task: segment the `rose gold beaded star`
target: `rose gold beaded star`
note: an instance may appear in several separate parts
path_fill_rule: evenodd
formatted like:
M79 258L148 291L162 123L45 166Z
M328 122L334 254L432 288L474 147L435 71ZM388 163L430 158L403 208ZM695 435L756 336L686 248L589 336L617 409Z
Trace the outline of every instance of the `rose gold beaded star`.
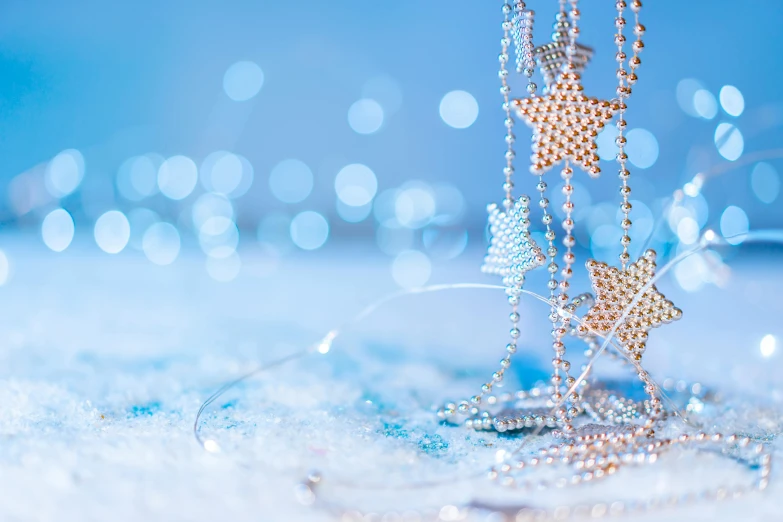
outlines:
M608 334L641 289L654 277L656 268L656 252L648 249L642 257L622 270L591 259L586 264L593 289L595 293L595 303L583 319L583 323L577 327L578 335L585 336L592 332ZM642 298L635 304L616 332L616 337L620 344L629 351L634 358L639 360L644 351L649 329L680 319L683 312L677 308L658 291L653 284L644 293Z
M580 75L573 71L564 72L546 95L516 100L512 102L519 115L533 130L533 152L530 171L537 175L547 171L554 165L567 159L571 160L593 177L600 175L599 158L595 151L597 147L595 140L598 134L613 117L620 108L619 104L585 96L580 81Z

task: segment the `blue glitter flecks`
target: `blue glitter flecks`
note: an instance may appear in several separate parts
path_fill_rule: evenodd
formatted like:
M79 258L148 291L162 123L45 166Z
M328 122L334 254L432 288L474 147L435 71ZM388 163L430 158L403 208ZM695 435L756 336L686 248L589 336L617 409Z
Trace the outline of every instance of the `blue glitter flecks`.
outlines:
M449 447L449 445L440 435L435 434L431 435L427 435L420 439L418 443L419 448L425 453L431 455L439 455L444 453Z
M403 428L401 424L394 424L384 423L381 432L384 436L400 439L409 439L409 432Z
M160 402L155 401L146 404L138 405L134 405L129 411L129 416L134 417L151 416L160 411L161 406Z

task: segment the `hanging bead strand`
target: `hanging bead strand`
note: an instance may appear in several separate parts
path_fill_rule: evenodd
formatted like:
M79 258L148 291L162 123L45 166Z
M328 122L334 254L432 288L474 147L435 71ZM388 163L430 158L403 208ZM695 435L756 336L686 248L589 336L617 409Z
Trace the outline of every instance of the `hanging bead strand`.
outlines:
M501 42L501 52L499 56L501 86L500 90L503 97L503 109L506 116L505 120L507 149L505 154L506 164L504 168L505 182L503 186L505 192L504 207L510 213L515 201L513 195L514 186L513 182L515 153L514 149L515 137L513 133L514 120L511 113L510 90L508 83L509 73L507 67L510 58L509 51L514 24L511 18L512 13L524 23L521 28L523 57L524 63L529 64L525 69L525 73L528 78L528 92L535 92L535 87L527 73L528 69L533 72L534 59L532 53L532 34L533 14L526 10L525 2L519 0L514 7L506 2L502 7L504 18L502 23L503 35ZM502 382L506 371L511 366L511 357L517 350L517 341L521 334L519 327L520 316L518 312L519 301L523 279L512 281L507 290L508 300L512 308L509 318L512 324L509 332L510 340L506 347L506 355L500 360L500 368L492 374L492 380L482 385L480 394L471 398L471 406L461 403L458 407L463 413L473 409L472 414L481 403L481 398L492 391L493 387Z
M634 13L634 32L636 39L632 45L633 55L629 61L630 72L625 78L625 85L620 102L621 111L620 116L625 126L624 113L626 107L625 100L631 95L632 87L639 80L636 72L641 63L638 55L645 48L641 37L645 32L644 26L639 23L639 15L642 5L641 0L631 0L631 8ZM621 224L624 231L622 240L623 251L621 255L621 261L624 268L629 260L628 247L631 241L629 231L632 223L628 216L632 207L628 199L632 191L628 184L629 172L627 168L627 156L624 150L626 143L626 138L620 134L617 143L620 148L618 159L622 158L623 162L620 169L620 176L623 183L621 190L622 199L621 210L625 216ZM621 78L618 92L622 86Z
M510 34L513 27L511 20L512 6L504 2L502 9L505 18L502 23L503 35L501 42L501 51L498 57L499 64L499 70L498 74L501 81L500 91L503 98L503 107L506 117L504 122L506 129L505 139L507 146L505 156L506 164L503 170L505 177L503 187L505 194L503 205L506 210L510 209L513 205L513 177L514 171L513 162L515 155L513 148L515 137L513 133L514 120L511 114L510 95L510 88L508 84L509 71L506 66L509 60L509 48L511 44Z
M533 82L532 78L535 71L535 62L533 38L534 11L527 9L524 1L517 1L514 7L515 15L513 20L514 26L514 37L516 52L516 56L517 72L524 74L527 79L527 85L526 89L529 95L534 95L537 89L537 85Z
M513 194L514 185L513 180L514 169L513 164L515 153L514 148L515 136L513 132L514 121L511 113L510 90L508 83L509 72L507 66L510 58L509 49L512 43L512 34L515 30L511 15L514 11L511 5L504 0L502 7L503 18L502 25L503 35L501 39L501 50L498 56L499 66L498 76L501 83L500 92L503 99L502 107L505 113L505 138L506 145L503 189L505 194L503 202L503 207L506 212L511 212L515 202ZM518 326L520 318L518 311L519 298L522 281L517 284L510 284L507 289L508 301L512 308L509 318L512 324L509 333L511 338L506 347L506 354L500 361L500 368L492 374L490 381L483 384L479 393L473 396L468 400L463 400L458 403L449 403L437 412L440 418L449 418L458 413L464 415L468 414L474 416L478 414L484 397L491 393L494 387L502 382L506 371L511 366L511 357L517 350L516 341L521 334ZM518 2L516 15L520 15L525 8L524 2Z
M540 194L539 205L543 212L542 221L546 228L545 237L548 243L547 254L549 261L547 268L550 276L546 286L549 290L549 300L552 306L548 317L552 325L552 334L556 331L560 317L557 311L557 302L556 291L558 287L557 273L559 269L557 262L558 249L555 244L557 234L552 226L553 217L549 210L549 200L547 196L548 185L543 178L543 173L540 173L537 188ZM556 362L560 357L559 342L555 338L552 345L555 355L552 374L550 380L552 385L551 390L551 407L559 403L562 397L563 378L560 374L560 364ZM565 12L566 0L559 0L559 10L554 27L555 32L559 31L562 24L566 18ZM563 418L557 417L559 426L563 424Z
M566 347L563 340L570 329L570 319L565 316L557 318L559 323L554 323L552 332L555 357L552 363L555 370L553 377L554 392L552 397L554 404L560 404L555 413L565 432L570 432L573 428L571 421L579 412L577 408L581 401L580 394L574 386L576 380L569 375L570 362L565 359ZM560 174L564 182L563 189L565 200L563 206L565 217L561 223L564 231L563 244L567 250L562 257L564 265L560 274L559 291L555 305L565 307L569 302L568 292L570 287L570 280L573 274L572 267L575 261L573 250L575 244L573 213L574 205L571 199L574 190L571 181L574 171L567 160ZM569 44L566 50L567 58L564 72L568 75L573 69L573 57L576 52L576 43L579 33L578 22L580 15L577 5L577 0L570 0L570 9L567 14ZM562 370L565 380L564 384L557 370ZM573 389L567 397L563 397L563 392ZM565 2L561 2L561 9L565 11ZM559 26L564 22L562 15L558 24Z
M506 164L504 168L505 182L503 186L505 193L505 198L503 204L506 212L510 212L514 203L513 190L513 177L514 171L513 162L515 155L513 146L515 139L513 132L514 121L511 114L510 97L510 88L508 84L508 77L509 73L507 66L511 41L510 37L513 26L511 19L513 8L509 3L504 1L502 8L504 18L502 24L503 36L501 40L501 52L499 56L499 77L501 81L500 91L503 98L502 106L506 117L504 121L506 132L505 138L507 149L505 154ZM509 318L512 324L509 334L511 338L506 347L506 353L500 362L500 367L492 376L492 382L483 384L481 396L492 391L493 385L502 382L506 370L511 364L511 356L517 351L516 341L520 334L518 326L519 320L518 308L519 300L519 289L512 284L507 290L509 303L512 309ZM479 403L474 396L471 400L476 407Z
M629 216L632 206L629 200L631 191L628 181L630 173L627 167L627 153L625 152L626 138L624 134L627 124L625 117L626 105L625 101L630 95L631 91L628 80L629 75L625 67L625 63L627 56L623 49L626 39L622 32L626 24L624 16L624 11L627 5L625 0L617 0L616 7L618 14L615 20L616 32L614 36L614 41L617 48L616 59L618 63L617 73L618 85L616 91L619 109L616 125L618 132L615 142L619 149L616 156L616 160L619 165L619 177L621 181L620 194L622 199L620 209L622 214L621 227L623 231L621 239L622 252L619 257L623 269L625 269L630 260L628 249L631 240L629 234L632 223Z

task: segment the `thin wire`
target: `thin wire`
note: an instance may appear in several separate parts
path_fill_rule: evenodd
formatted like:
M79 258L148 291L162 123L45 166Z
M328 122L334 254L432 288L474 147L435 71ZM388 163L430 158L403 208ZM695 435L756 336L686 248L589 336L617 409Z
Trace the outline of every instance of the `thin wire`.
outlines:
M204 411L221 396L231 389L251 378L271 369L315 353L325 354L329 352L335 340L351 326L361 321L386 303L407 295L417 295L442 291L462 289L506 290L504 286L491 284L475 283L453 283L451 284L441 284L402 290L389 294L368 305L352 318L341 326L330 331L318 342L305 349L280 358L254 369L223 385L206 399L197 411L193 426L193 433L197 442L205 451L214 452L219 447L213 439L202 439L200 432L200 421ZM482 471L456 478L415 482L392 487L387 483L354 483L346 481L331 481L337 487L368 490L385 489L405 490L450 485L475 479L483 476L485 472ZM533 292L523 289L521 291L551 308L551 303L549 299ZM563 309L555 307L563 313L568 313ZM613 345L618 351L620 347Z
M623 323L633 309L643 297L645 292L656 283L659 279L679 262L693 255L703 251L712 245L728 245L727 239L743 238L743 243L754 242L760 242L779 241L783 244L783 234L777 235L769 233L775 231L760 231L759 235L754 232L742 233L722 238L719 237L709 230L702 235L699 245L690 250L684 252L677 256L662 267L634 296L630 303L625 307L621 316L614 324L612 329L604 338L604 342L591 358L580 376L568 391L566 395L572 393L578 385L588 374L598 357L603 353L614 337L618 329ZM639 371L644 371L639 363L621 350L617 350ZM540 426L532 433L533 437L539 434L545 426ZM560 401L551 411L551 415L564 401ZM675 411L680 417L684 417L683 413ZM660 391L661 387L656 384L656 388Z
M197 411L193 427L194 436L199 445L208 452L214 450L207 447L207 442L212 441L201 439L199 424L203 413L212 403L229 390L256 375L287 363L317 352L324 354L330 350L335 339L351 326L361 321L386 303L406 295L414 295L459 289L480 289L505 290L504 286L479 283L455 283L433 285L417 288L401 290L388 295L370 304L339 328L329 331L320 341L304 349L261 366L223 385L205 400ZM611 331L605 336L597 332L590 332L605 339L603 344L592 356L573 386L566 395L570 394L589 373L597 360L610 344L639 371L643 370L639 363L628 356L613 341L617 329L648 289L675 265L686 258L702 251L712 245L726 243L719 238L705 234L702 239L699 246L676 257L663 266L649 282L639 290ZM484 475L484 471L445 480L433 480L399 485L392 487L387 483L354 483L343 481L332 482L338 487L369 490L380 489L406 490L451 485L475 479ZM783 242L783 231L763 230L727 237L723 240L743 236L744 242L767 241ZM667 402L672 412L689 425L688 416L677 407L661 387L656 382L656 390L663 400ZM543 430L543 426L539 426L514 450L506 455L505 460L518 453L535 437ZM521 292L551 307L550 299L527 290ZM584 324L579 317L561 307L557 307L560 314L569 316L580 324ZM559 408L559 404L553 407L552 412Z
M477 283L454 283L450 284L440 284L401 290L388 294L367 306L352 318L344 323L339 327L331 330L317 342L302 350L261 365L220 387L203 402L196 413L193 428L193 434L199 445L206 450L210 451L205 445L205 441L200 435L200 421L206 408L228 391L245 381L268 370L316 352L324 354L329 352L334 341L347 329L366 318L386 303L407 295L413 295L460 289L482 289L505 290L505 286ZM523 290L521 291L549 305L549 299L529 291Z
M719 163L704 171L696 174L693 179L701 179L702 186L707 179L727 173L758 161L783 158L783 148L778 148L774 149L769 149L746 154L736 161L732 162ZM684 198L683 188L677 188L668 199L664 210L656 221L651 232L645 241L639 252L643 252L647 250L657 234L669 217L674 209L677 208ZM699 191L703 190L700 186Z
M277 359L265 365L262 365L225 384L208 397L200 406L195 417L193 428L193 433L196 440L203 449L209 451L204 441L201 437L199 427L200 419L205 409L221 396L231 389L237 386L243 382L265 371L282 365L290 361L303 357L312 351L308 348Z
M315 353L325 354L329 352L335 340L346 330L370 315L386 303L407 295L415 295L461 289L476 289L505 290L504 286L491 284L475 283L454 283L424 286L417 288L400 290L387 295L368 305L352 318L339 327L329 331L319 342L312 344L306 348L260 366L223 385L206 399L198 409L193 426L193 433L197 443L205 450L212 453L217 447L217 443L211 439L202 439L200 431L200 422L204 412L211 404L228 391L249 379L271 369ZM484 471L446 480L425 481L400 485L392 488L396 490L412 489L447 485L471 480L482 476ZM344 488L359 488L367 490L378 489L392 489L387 483L367 484L355 484L343 481L333 483ZM601 349L589 360L590 367L607 346L611 343L618 353L622 353L620 347L607 338ZM521 292L550 307L551 303L549 299L534 292L523 289ZM566 314L582 325L580 318L558 306L556 308L561 315ZM686 416L669 400L673 409L682 419ZM585 371L578 379L577 383L584 379L589 371ZM514 452L518 452L530 439L526 439ZM531 435L535 436L540 433L540 429ZM603 337L600 333L594 332L599 336Z

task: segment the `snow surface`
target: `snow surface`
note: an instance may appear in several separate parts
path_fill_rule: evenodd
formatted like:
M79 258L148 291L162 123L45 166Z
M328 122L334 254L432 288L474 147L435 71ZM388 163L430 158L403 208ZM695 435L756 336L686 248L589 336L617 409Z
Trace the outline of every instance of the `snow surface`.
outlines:
M512 504L570 501L569 493L559 492L556 498L503 491L478 475L494 463L498 451L514 449L524 437L474 432L437 423L431 405L473 393L501 359L509 322L502 292L469 290L402 298L385 306L339 340L328 354L310 356L259 376L220 398L205 414L201 433L220 447L219 453L206 453L193 439L192 426L198 405L221 384L260 364L304 348L381 296L395 289L386 257L358 254L349 247L292 258L274 269L254 251L244 252L241 277L228 284L210 280L202 257L188 252L170 267L157 267L130 251L113 257L84 247L54 254L18 241L5 247L13 273L0 292L4 304L0 333L0 521L230 521L331 520L333 515L298 503L294 486L314 467L324 473L324 496L350 507L412 509L476 500ZM779 297L783 279L772 262L738 262L726 287L685 294L667 277L658 287L686 312L682 321L653 332L645 361L654 376L695 379L723 390L729 399L717 418L720 429L773 437L781 431L781 345L769 359L760 356L759 341L767 333L783 342ZM629 469L576 496L598 500L646 497L648 492L680 492L717 483L748 483L753 475L733 461L712 455L673 456L647 468ZM737 502L705 504L648 516L642 520L769 520L783 508L777 468L769 491ZM529 384L546 374L549 358L544 306L528 301L523 308L523 345L510 380ZM433 282L496 282L478 274L481 252L470 252L458 260L434 265ZM404 487L424 481L440 483L431 487ZM601 371L616 373L608 360ZM532 276L529 289L542 282Z

